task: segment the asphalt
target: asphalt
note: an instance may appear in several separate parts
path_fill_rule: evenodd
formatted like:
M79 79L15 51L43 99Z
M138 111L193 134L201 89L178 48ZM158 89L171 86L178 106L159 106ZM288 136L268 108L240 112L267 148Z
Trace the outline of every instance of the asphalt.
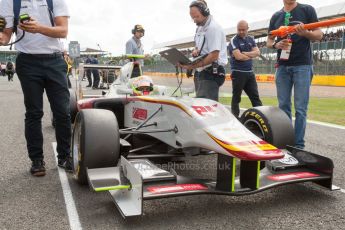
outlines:
M71 175L67 174L68 180L82 229L345 229L345 193L338 191L332 192L321 188L311 183L296 184L278 187L254 195L238 197L204 195L144 201L144 216L124 220L121 216L107 193L93 193L87 187L76 184ZM18 79L14 77L14 82L7 82L6 78L0 77L0 160L0 229L70 229L70 224L67 212L52 145L55 140L54 130L50 123L49 104L45 98L44 105L45 115L43 119L44 151L47 168L47 176L40 178L32 177L29 172L30 162L27 156L26 145L24 134L24 112L23 97ZM335 163L334 184L345 189L345 156L345 129L332 128L308 123L306 135L306 149L331 158ZM213 165L216 156L201 156L186 160L192 163ZM203 177L214 177L215 173L209 170L195 171L182 171L181 173ZM96 94L100 91L91 91Z

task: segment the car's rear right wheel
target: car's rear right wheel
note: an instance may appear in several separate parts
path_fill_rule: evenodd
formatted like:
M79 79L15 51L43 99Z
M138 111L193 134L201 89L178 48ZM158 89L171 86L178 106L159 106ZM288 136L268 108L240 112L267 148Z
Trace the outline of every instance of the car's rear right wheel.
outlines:
M254 107L247 110L243 113L240 119L244 126L250 130L253 133L263 140L271 144L280 149L286 148L287 145L294 145L294 131L291 120L288 117L282 110L277 107L269 106L261 106L257 107Z
M243 113L240 119L244 126L261 139L267 142L280 149L284 149L288 145L294 145L294 131L291 120L288 117L282 110L277 107L269 106L261 106L257 107L254 107L247 110ZM261 162L261 169L265 167L265 162Z

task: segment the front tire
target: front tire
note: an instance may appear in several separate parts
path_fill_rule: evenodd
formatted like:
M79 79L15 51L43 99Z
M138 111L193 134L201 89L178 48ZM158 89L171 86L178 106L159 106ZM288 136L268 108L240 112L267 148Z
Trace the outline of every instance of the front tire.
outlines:
M119 129L116 117L112 111L100 109L86 109L81 111L77 114L73 131L72 146L73 170L74 177L79 184L88 184L86 169L109 167L113 167L116 166L120 156L120 140Z

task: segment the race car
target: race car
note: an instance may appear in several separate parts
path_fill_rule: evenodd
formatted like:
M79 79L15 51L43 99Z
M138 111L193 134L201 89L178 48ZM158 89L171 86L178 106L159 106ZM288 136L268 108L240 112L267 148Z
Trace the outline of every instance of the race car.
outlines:
M108 191L123 217L143 215L143 200L201 194L216 194L237 196L256 193L280 185L310 181L332 190L337 189L332 184L334 166L331 159L293 147L294 143L294 133L291 121L283 111L275 107L264 106L252 108L245 111L239 120L221 103L208 99L187 97L181 89L181 96L170 96L163 90L156 94L136 95L128 84L131 80L131 62L121 68L120 78L115 81L108 92L98 97L88 97L78 100L74 123L72 143L73 172L75 180L81 184L88 184L93 191L100 192ZM179 175L173 169L166 170L154 164L155 160L170 160L205 154L217 154L217 180L195 178ZM239 162L239 176L235 169Z

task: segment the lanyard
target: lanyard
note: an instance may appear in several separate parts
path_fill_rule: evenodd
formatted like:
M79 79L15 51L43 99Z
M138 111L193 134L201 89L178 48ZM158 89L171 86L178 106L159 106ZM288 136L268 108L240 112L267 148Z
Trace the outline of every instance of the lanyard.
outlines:
M289 12L285 12L284 21L284 25L287 26L289 25L290 21L291 13Z
M198 54L199 57L204 46L206 39L205 35L203 35L203 42ZM198 32L198 28L197 28L195 33L194 40L196 40L197 32Z

